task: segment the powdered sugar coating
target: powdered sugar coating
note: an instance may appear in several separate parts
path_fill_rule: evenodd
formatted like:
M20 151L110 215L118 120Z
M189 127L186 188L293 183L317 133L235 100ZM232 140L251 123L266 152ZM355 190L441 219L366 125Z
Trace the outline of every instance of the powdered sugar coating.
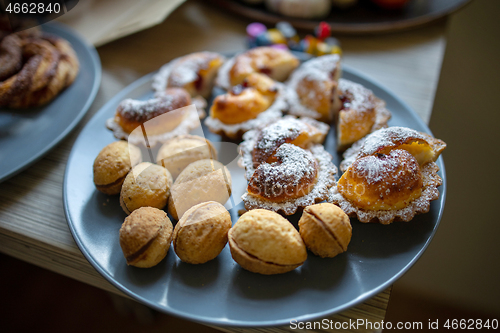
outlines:
M309 150L318 164L318 172L316 182L313 188L305 195L301 197L280 202L273 202L253 195L247 192L242 197L246 209L248 210L260 208L278 212L282 212L286 215L291 215L295 213L299 207L305 207L325 200L328 196L328 191L335 183L335 179L334 177L337 172L337 169L331 161L332 157L329 153L325 151L322 145L312 145Z
M268 109L260 113L257 117L238 124L226 124L219 120L210 116L205 121L205 125L209 128L211 132L221 135L225 135L230 138L236 139L248 131L253 129L260 128L282 117L283 111L287 109L288 105L283 96L284 85L278 82L276 84L278 90L274 102Z
M148 143L150 147L154 147L157 144L161 144L174 137L181 135L189 134L194 129L200 126L200 120L198 112L195 105L193 104L184 108L186 109L183 119L178 126L171 131L156 135L147 135L148 142L146 143L144 136L130 135L127 133L115 122L114 118L111 118L106 121L106 127L111 130L117 139L126 140L130 143L136 145L141 145L146 146Z
M304 131L313 136L310 128L313 128L323 140L329 129L328 125L310 118L303 117L299 119L292 116L286 116L262 128L255 129L248 132L243 135L243 141L240 145L239 149L242 156L239 164L246 169L245 177L249 180L255 170L255 166L252 153L255 148L265 150L264 154L274 151L280 145L284 143L287 138L295 138Z
M210 61L216 58L224 59L224 57L217 53L211 52L197 52L175 59L164 65L160 69L153 79L152 88L157 92L162 92L168 87L183 87L186 85L199 79L198 74L200 70L208 69Z
M270 163L264 162L259 165L252 176L249 183L249 188L251 188L264 197L269 198L275 198L287 194L296 194L296 192L301 192L304 183L309 184L314 181L317 173L317 164L311 152L289 143L283 143L276 151L275 156L279 162Z
M289 79L286 83L287 88L286 93L286 98L290 106L289 113L293 115L309 117L317 120L323 116L315 110L303 105L297 92L298 86L304 79L315 82L317 90L311 90L308 99L313 100L317 99L316 93L325 93L324 83L332 80L336 81L340 76L341 71L340 64L340 56L336 54L331 55L327 55L315 58L305 62L296 70L291 75Z
M405 177L405 182L410 183L420 176L418 171L419 167L418 162L413 158L411 154L404 150L398 149L392 151L387 155L383 155L379 154L366 156L355 160L351 166L350 171L354 177L358 178L363 182L372 185L378 184L381 186L387 183L395 183L399 181L400 177Z
M400 145L411 141L420 140L426 142L432 147L436 154L436 158L446 146L444 142L429 135L406 127L401 127L395 126L393 127L383 128L376 131L356 142L343 154L344 160L341 162L340 167L341 171L344 171L357 159L364 156L372 155L384 148L396 147Z
M152 118L156 115L165 113L174 109L178 107L174 107L174 96L172 95L163 94L163 95L144 101L131 99L129 98L122 101L117 108L120 113L127 118L134 119L135 121L144 122Z
M237 55L232 58L231 58L224 63L219 69L217 76L215 80L215 85L225 90L229 90L231 89L230 76L229 72L230 74L231 69L234 65L236 58L239 54L237 54Z
M337 168L331 161L332 157L324 148L321 144L312 144L308 149L316 161L318 168L318 172L315 185L308 194L296 199L292 199L282 202L274 202L257 197L247 193L242 196L246 209L252 209L259 208L268 209L277 212L282 211L285 215L290 215L296 212L299 207L304 207L325 200L328 193L328 189L335 184L335 176L337 172ZM289 131L286 125L297 126L299 129L310 130L304 123L314 127L321 133L327 134L329 126L318 121L308 118L302 118L298 119L292 116L285 116L277 122L265 128L274 127L268 130L269 142L275 142L275 138L282 136ZM245 179L250 180L255 171L255 167L252 154L259 138L259 133L266 128L251 130L243 135L244 140L239 147L241 158L239 162L240 166L245 167ZM262 144L267 147L267 142Z
M366 88L360 84L341 78L338 85L340 92L340 94L347 98L347 101L343 103L343 109L347 110L351 109L361 113L370 111L375 108L374 97L372 91Z
M410 221L417 214L429 212L431 201L438 199L439 193L437 187L442 184L442 180L437 173L439 169L438 165L434 162L430 162L421 167L421 172L423 183L422 195L412 201L404 208L397 210L364 210L354 205L339 192L336 183L331 189L327 201L337 205L347 214L352 217L357 217L359 221L364 223L377 221L383 224L389 224L395 221Z

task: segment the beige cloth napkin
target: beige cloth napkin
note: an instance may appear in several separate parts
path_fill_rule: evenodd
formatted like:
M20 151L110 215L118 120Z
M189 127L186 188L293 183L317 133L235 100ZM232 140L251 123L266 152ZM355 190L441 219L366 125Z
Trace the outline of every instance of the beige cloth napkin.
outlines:
M78 3L76 7L66 14L56 20L70 26L80 34L90 43L96 46L102 45L111 41L133 33L150 27L160 23L185 0L83 0Z

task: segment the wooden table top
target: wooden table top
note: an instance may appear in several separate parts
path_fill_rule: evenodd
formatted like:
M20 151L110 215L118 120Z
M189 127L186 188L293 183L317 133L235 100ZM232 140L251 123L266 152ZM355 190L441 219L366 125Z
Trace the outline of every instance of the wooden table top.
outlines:
M245 28L249 21L226 13L198 2L188 1L170 15L163 24L121 39L98 48L103 68L102 84L94 103L85 117L73 133L37 163L18 175L0 184L0 252L114 293L124 295L103 278L86 260L76 245L70 233L63 210L62 189L64 171L71 148L80 131L92 116L112 97L126 86L142 76L156 70L171 59L191 52L205 50L221 52L232 52L245 50ZM425 122L429 121L445 45L444 22L414 31L388 35L361 37L339 37L344 51L344 63L368 75L396 94L412 107ZM331 316L331 320L344 322L350 319L364 318L373 322L384 320L390 293L390 288L373 298L347 311ZM288 332L290 327L268 329L260 329L259 332ZM218 328L228 332L250 332L254 329Z

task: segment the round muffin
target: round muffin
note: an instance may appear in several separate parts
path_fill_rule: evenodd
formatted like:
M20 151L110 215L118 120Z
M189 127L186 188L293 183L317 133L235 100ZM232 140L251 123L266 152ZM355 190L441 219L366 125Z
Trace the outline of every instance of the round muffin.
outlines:
M169 171L175 180L184 168L193 162L203 159L217 159L217 151L211 142L199 136L191 135L182 135L173 138L164 143L158 152L157 159L157 164L161 165Z
M320 257L334 257L339 254L346 251L352 235L352 229L349 218L338 206L328 203L321 203L306 207L298 224L301 237L309 250Z
M280 215L271 211L260 209L256 209L247 212L241 216L234 226L230 229L228 236L231 253L234 260L245 269L253 272L267 275L285 273L290 271L302 265L307 258L307 252L303 241L299 233L292 224Z
M160 209L164 208L167 202L172 184L172 177L167 169L161 166L147 162L143 162L134 167L129 173L125 179L120 194L120 204L124 211L128 214L141 207L154 207Z
M102 149L96 158L93 165L93 178L96 188L103 193L110 195L119 194L126 176L133 167L142 161L142 157L140 149L137 147L124 141L117 141L108 145Z
M142 207L131 213L124 221L120 229L119 235L120 245L128 265L144 268L152 267L159 263L166 255L171 244L173 226L167 215L164 211L151 207Z
M168 203L168 211L174 219L179 220L188 209L200 203L210 201L214 201L225 204L231 194L232 181L229 171L222 163L209 159L204 159L192 163L187 166L176 179L171 192Z
M218 202L211 201L199 204L186 211L175 227L173 235L173 243L174 249L178 257L184 262L194 264L201 264L211 260L218 256L225 246L227 242L228 238L227 234L232 225L230 213Z

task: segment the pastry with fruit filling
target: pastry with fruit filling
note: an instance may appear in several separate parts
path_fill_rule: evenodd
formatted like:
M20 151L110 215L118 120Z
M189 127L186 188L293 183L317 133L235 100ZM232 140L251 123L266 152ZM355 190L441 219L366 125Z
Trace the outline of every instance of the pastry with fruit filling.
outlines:
M340 111L338 113L336 130L337 136L337 149L342 152L354 143L370 133L382 128L387 127L387 122L391 117L391 113L386 109L384 101L376 97L372 91L357 83L343 79L339 79L339 96L341 103Z
M287 101L289 104L289 114L313 118L325 122L331 122L335 117L340 107L340 102L338 88L338 83L341 73L340 55L334 54L319 57L306 61L295 71L292 74L287 82Z
M226 59L224 56L214 52L196 52L173 60L163 66L155 76L153 80L153 89L158 93L162 93L168 88L176 87L185 89L189 93L197 107L200 111L205 109L206 105L206 101L210 96L218 70L222 66Z
M234 87L227 93L216 97L210 109L210 113L205 123L210 130L216 134L223 135L232 139L240 139L243 133L248 131L265 125L282 117L282 112L288 108L283 96L283 85L262 74L252 73L240 84Z
M374 132L356 143L343 154L345 158L340 167L344 173L335 186L331 188L328 201L341 207L349 216L356 217L362 222L379 222L383 224L389 224L396 220L409 221L417 214L429 212L431 201L438 199L439 195L438 187L442 184L442 178L437 174L439 168L435 161L446 147L444 142L427 134L403 127L389 127Z
M380 128L387 127L387 123L391 116L390 112L385 107L385 102L375 96L372 91L357 83L340 78L341 72L340 57L336 54L317 57L302 64L291 76L287 84L286 98L289 105L289 114L310 117L325 122L336 122L337 148L341 152L353 143L370 133Z
M220 69L216 81L216 85L226 90L230 90L233 87L240 84L252 73L259 73L264 74L277 81L282 81L286 80L292 71L299 66L299 61L290 51L269 47L257 47L236 56L226 62Z
M119 139L128 140L129 143L151 147L158 143L162 143L169 139L178 135L188 134L190 130L194 129L200 125L198 114L195 107L191 105L191 100L190 96L186 90L182 88L169 88L162 94L156 94L154 98L147 100L124 99L118 106L114 117L107 120L106 125L113 132L115 137Z
M321 145L328 131L328 125L306 118L299 119L289 116L261 129L248 132L244 135L244 140L240 145L241 163L245 170L245 176L248 181L247 193L243 194L242 199L247 210L260 208L291 215L299 209L324 200L327 198L329 188L333 186L335 182L334 176L338 170L331 161L331 156Z

